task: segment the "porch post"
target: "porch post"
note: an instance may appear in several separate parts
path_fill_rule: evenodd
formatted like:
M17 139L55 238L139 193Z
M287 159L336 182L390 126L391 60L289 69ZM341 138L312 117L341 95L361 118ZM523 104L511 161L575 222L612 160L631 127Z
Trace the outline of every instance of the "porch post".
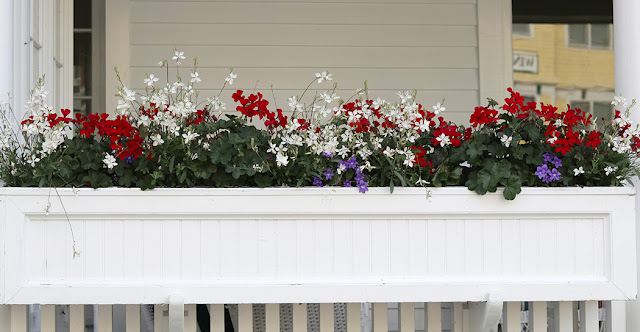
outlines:
M640 35L640 1L634 0L613 0L614 28L615 89L617 95L621 93L626 98L630 100L635 99L640 102L640 45L638 42ZM627 331L640 331L640 300L626 302L626 315ZM631 119L635 124L640 123L640 109L637 105L631 115ZM640 194L636 198L636 222L640 214ZM636 239L640 239L639 227L636 226ZM636 249L637 259L640 259L640 253L638 253L639 245ZM636 188L640 188L640 184L637 180L635 183Z
M14 31L13 26L14 22L13 17L13 1L2 1L0 4L0 43L3 47L0 47L0 102L7 102L7 93L13 93L13 43L14 45L13 35Z

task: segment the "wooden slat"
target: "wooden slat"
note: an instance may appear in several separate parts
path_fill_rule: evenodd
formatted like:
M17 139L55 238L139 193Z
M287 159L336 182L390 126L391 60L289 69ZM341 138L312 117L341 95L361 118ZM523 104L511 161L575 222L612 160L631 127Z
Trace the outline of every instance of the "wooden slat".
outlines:
M168 305L164 304L156 304L154 307L154 332L168 332ZM164 315L166 311L166 316Z
M531 332L547 332L547 303L544 301L536 301L534 302L529 302L529 327Z
M441 302L427 302L427 316L428 320L427 327L427 332L439 332L442 330L441 311Z
M55 325L56 321L55 316L55 305L40 305L40 320L41 332L55 332Z
M209 308L210 314L210 328L211 332L225 332L225 323L224 319L225 317L224 308L224 304L211 304Z
M453 332L463 332L463 303L457 302L453 304Z
M585 301L580 303L580 332L599 332L598 315L598 301Z
M320 303L320 332L334 332L334 303Z
M99 332L112 332L112 305L99 305L98 308L97 326Z
M253 317L252 304L238 304L238 332L253 332Z
M265 304L265 332L280 332L280 304Z
M373 332L388 332L388 316L387 303L373 303Z
M70 332L84 332L85 327L84 324L84 305L69 305L70 322L69 327Z
M10 332L27 332L28 321L27 310L27 305L11 305L11 328Z
M411 332L415 331L415 308L414 303L404 302L399 304L399 322L400 324L399 328L400 332Z
M506 302L504 306L503 319L503 327L502 331L507 332L521 332L521 302Z
M127 304L126 307L126 332L140 332L140 305L136 304Z
M623 301L606 301L607 309L606 316L607 332L627 332L626 319L626 303Z
M307 305L304 303L293 303L292 306L292 324L294 332L307 332Z
M197 305L195 304L185 304L184 307L185 315L184 332L196 332L197 330Z
M470 331L470 313L469 309L468 304L463 304L462 317L462 331L465 332Z
M573 319L573 303L570 301L561 301L556 304L555 309L554 322L555 332L574 332Z
M346 314L346 324L347 332L361 332L361 303L347 303Z

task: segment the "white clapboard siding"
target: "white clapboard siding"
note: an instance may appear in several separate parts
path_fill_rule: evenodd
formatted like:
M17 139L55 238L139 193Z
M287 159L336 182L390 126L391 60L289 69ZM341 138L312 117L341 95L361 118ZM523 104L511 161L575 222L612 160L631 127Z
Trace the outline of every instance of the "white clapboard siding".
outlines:
M418 90L420 94L437 95L422 102L429 106L445 98L451 102L449 110L456 110L447 118L455 122L466 123L470 114L479 102L478 21L476 0L441 0L392 2L375 0L341 2L298 1L294 2L272 1L132 1L130 17L130 86L143 89L142 81L148 72L162 78L165 71L155 66L160 59L171 59L174 47L185 52L184 66L189 66L193 57L199 58L200 89L218 91L231 66L238 77L234 86L246 90L256 88L267 95L271 85L278 90L303 90L318 71L327 70L332 73L340 88L351 91L362 87L365 79L374 98L380 92L382 98L401 90ZM280 105L286 105L288 93L276 98ZM325 90L332 86L327 82ZM186 71L181 75L190 76Z

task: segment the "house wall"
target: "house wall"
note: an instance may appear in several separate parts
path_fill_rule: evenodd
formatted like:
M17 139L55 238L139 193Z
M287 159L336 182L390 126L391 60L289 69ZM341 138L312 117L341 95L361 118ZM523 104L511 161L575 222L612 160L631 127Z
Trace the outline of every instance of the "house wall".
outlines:
M127 79L133 88L144 89L142 81L148 72L165 79L167 73L157 67L158 60L171 59L174 47L185 53L189 60L198 56L201 97L217 95L231 66L238 77L231 89L261 91L281 108L288 110L287 97L301 94L317 72L327 69L338 83L340 96L347 100L366 81L373 97L379 96L390 101L397 101L396 91L417 89L417 100L428 107L446 98L447 118L460 123L468 121L468 116L481 99L481 95L504 91L509 84L510 72L510 38L504 38L504 30L510 30L510 0L458 0L407 0L400 3L383 0L352 0L340 2L297 1L291 2L269 1L207 1L131 0L128 13L120 12L122 16L129 16L129 37L107 42L107 51L115 44L129 43L130 75ZM311 86L322 91L332 88L330 82ZM112 27L107 19L107 39L110 30L121 31L123 26ZM115 99L108 101L107 109L114 109ZM114 0L112 7L129 1ZM187 69L180 74L185 78L190 76ZM176 77L173 70L169 74L171 81ZM228 100L230 110L236 107ZM484 42L479 49L479 39Z

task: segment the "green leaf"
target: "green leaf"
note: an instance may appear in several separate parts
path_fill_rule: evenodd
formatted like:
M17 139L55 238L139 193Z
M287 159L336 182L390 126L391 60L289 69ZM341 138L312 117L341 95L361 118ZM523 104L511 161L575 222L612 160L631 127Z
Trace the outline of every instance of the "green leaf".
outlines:
M390 181L389 188L390 186L390 193L392 194L394 191L394 183L392 178Z

